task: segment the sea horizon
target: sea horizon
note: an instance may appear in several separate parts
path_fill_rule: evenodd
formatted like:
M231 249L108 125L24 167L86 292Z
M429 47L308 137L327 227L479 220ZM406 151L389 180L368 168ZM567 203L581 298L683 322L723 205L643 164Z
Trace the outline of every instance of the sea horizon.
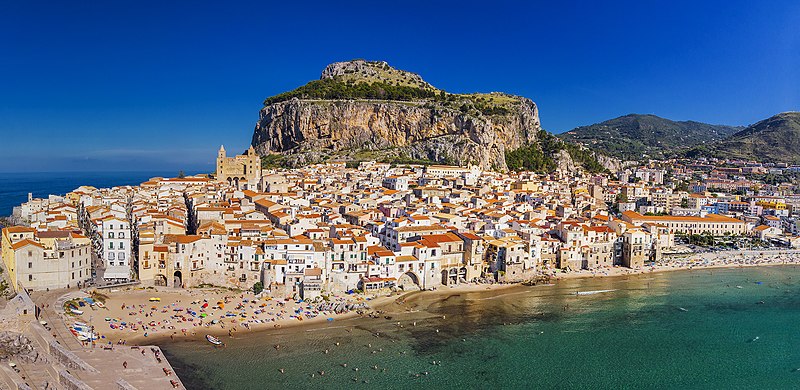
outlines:
M83 185L93 186L99 188L106 188L123 185L137 185L153 177L176 177L180 171L166 170L121 171L82 171L0 172L0 217L6 217L12 214L13 208L27 201L28 192L35 198L45 198L50 195L57 195L61 196ZM186 171L186 175L198 174L194 171Z

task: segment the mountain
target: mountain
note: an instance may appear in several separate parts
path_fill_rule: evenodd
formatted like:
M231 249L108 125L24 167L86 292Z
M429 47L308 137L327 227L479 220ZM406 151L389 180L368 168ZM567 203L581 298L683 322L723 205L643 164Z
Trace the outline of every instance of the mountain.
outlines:
M612 156L627 160L636 160L644 158L663 158L695 146L711 143L722 139L742 129L738 127L719 125L713 125L692 121L675 121L648 114L631 114L588 126L579 127L559 135L563 139L580 143L588 147L600 150Z
M258 153L266 157L279 152L284 165L295 166L331 160L347 161L370 160L405 162L430 162L463 165L477 165L483 168L506 169L505 151L535 142L541 128L536 104L528 99L501 93L473 94L452 94L429 85L419 75L390 67L386 62L354 60L330 64L324 69L320 78L296 89L266 99L253 135L252 144Z
M495 92L489 93L455 94L436 88L414 73L396 69L381 61L354 60L330 64L323 70L320 78L298 88L266 99L253 133L252 145L266 163L291 167L326 161L355 161L374 160L387 162L434 163L461 165L477 165L484 169L507 170L506 155L521 148L539 149L539 138L546 133L541 128L536 104L528 98ZM548 156L548 168L552 168L552 156Z
M800 112L784 112L749 126L725 139L710 145L696 148L686 154L692 156L703 156L752 160L763 162L783 162L791 164L800 164Z

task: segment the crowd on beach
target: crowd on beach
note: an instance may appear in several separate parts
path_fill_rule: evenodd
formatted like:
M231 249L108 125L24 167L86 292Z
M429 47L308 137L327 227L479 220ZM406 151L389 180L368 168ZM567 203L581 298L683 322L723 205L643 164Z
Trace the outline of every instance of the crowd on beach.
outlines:
M115 340L124 345L128 338L149 337L170 337L173 341L177 337L227 333L230 337L240 330L252 330L256 328L277 328L283 325L321 318L331 321L338 315L346 314L349 310L341 311L342 307L353 309L366 310L371 297L331 296L328 301L312 302L289 298L272 298L265 295L257 296L251 292L222 292L218 290L180 290L168 289L163 291L153 290L135 290L109 294L104 308L93 307L75 318L90 323L97 335L103 342Z

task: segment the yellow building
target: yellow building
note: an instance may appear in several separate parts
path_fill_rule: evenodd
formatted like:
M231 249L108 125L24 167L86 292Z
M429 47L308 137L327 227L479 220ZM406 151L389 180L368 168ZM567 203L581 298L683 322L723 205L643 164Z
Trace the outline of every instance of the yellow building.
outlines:
M31 228L14 226L2 229L2 255L5 271L8 275L10 281L15 291L18 289L16 260L16 252L29 243L41 247L41 245L33 241L35 238L35 229ZM31 258L34 255L30 253Z
M244 189L256 189L261 177L261 158L256 153L252 146L248 149L244 155L239 155L232 157L227 157L224 146L221 146L218 153L216 165L216 180L229 183L231 185Z
M30 290L39 290L75 287L91 279L91 244L88 238L80 234L69 231L46 231L38 232L33 229L24 227L10 227L2 230L2 254L5 270L9 273L9 278L15 291L19 291L20 285Z

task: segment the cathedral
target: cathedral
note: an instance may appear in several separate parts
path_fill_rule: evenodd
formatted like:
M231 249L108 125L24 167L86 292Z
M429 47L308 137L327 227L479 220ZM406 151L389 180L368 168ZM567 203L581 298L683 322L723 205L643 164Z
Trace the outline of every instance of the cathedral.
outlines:
M218 153L216 168L216 180L226 182L241 189L256 189L261 177L261 158L256 153L252 146L242 155L238 155L234 157L227 157L224 146L221 146Z

